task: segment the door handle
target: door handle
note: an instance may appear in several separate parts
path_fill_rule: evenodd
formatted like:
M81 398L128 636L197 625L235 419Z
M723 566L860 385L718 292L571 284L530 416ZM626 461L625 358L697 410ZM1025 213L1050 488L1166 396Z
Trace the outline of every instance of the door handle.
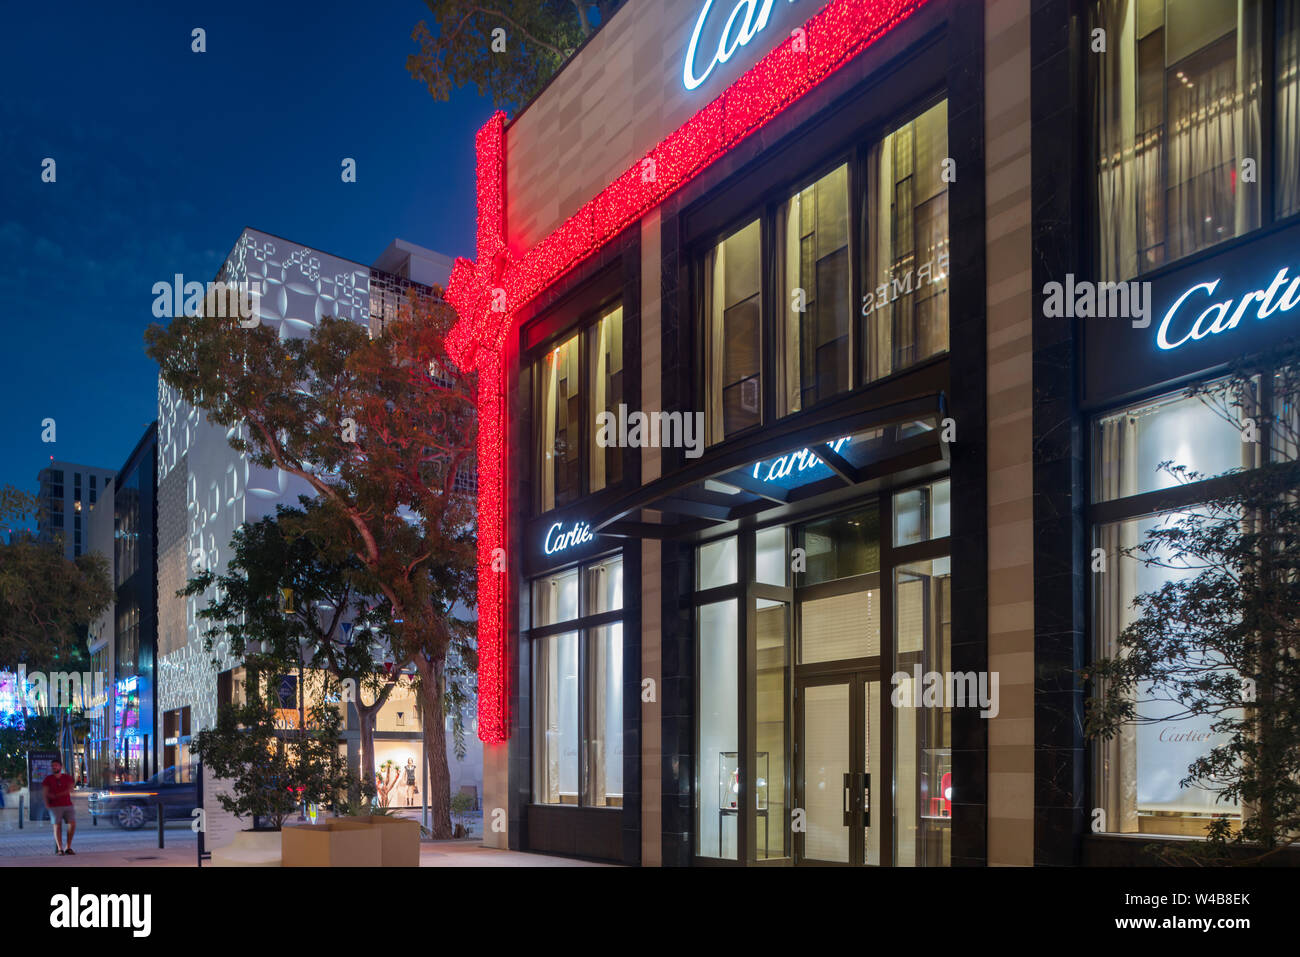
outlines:
M871 823L870 815L871 807L870 795L871 775L863 772L860 776L862 780L863 826L870 827Z
M852 784L852 774L846 771L843 775L843 822L844 826L851 826L852 810L852 800L851 796Z

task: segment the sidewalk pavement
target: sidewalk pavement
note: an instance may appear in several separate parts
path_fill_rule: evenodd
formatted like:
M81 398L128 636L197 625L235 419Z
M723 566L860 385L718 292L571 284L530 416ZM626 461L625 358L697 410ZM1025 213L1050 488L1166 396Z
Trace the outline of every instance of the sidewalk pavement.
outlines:
M168 847L164 850L146 847L109 851L79 850L73 857L57 856L51 851L40 854L0 857L0 867L58 867L69 868L104 867L196 867L195 846L188 842L185 846ZM489 848L470 842L422 842L420 867L603 867L608 865L538 854Z

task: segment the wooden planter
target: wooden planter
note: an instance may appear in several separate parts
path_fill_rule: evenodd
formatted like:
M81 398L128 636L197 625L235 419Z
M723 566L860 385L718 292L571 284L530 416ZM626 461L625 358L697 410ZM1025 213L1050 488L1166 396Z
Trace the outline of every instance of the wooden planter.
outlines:
M360 822L378 832L380 836L382 867L418 867L420 863L420 824L416 821L402 818L379 815L366 815L342 820Z
M382 832L361 819L339 819L316 825L285 826L281 831L282 867L380 867L383 863Z

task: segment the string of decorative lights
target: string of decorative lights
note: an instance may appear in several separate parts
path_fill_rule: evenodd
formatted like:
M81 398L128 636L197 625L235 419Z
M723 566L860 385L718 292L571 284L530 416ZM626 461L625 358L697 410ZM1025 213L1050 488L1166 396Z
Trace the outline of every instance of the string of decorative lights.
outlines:
M479 736L486 743L501 743L510 737L506 674L505 588L506 470L503 346L518 310L794 103L924 5L928 0L833 0L531 250L518 256L508 248L505 233L505 114L499 111L477 132L477 261L457 259L445 295L460 317L447 339L448 352L463 371L477 370L479 426L478 570Z

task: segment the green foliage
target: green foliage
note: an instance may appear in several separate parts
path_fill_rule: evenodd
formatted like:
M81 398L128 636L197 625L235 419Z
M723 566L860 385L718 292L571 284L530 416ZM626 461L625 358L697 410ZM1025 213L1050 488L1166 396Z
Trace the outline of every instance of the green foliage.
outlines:
M16 724L0 726L0 780L5 780L23 785L27 784L26 754L32 750L57 750L59 746L59 718L54 715L28 715L24 726Z
M223 640L232 656L243 658L251 649L286 666L328 671L340 679L351 679L376 695L384 682L381 658L391 638L391 622L384 603L376 604L357 591L365 570L356 556L344 551L330 555L328 542L316 528L328 521L319 503L304 498L301 509L278 507L276 516L240 526L232 537L227 571L219 576L205 570L191 578L179 596L199 596L213 591L214 597L196 615L208 625L203 634L209 652ZM282 590L290 589L292 611L286 613ZM348 620L354 625L346 639L343 625Z
M301 733L277 729L277 706L272 689L264 694L251 694L243 704L222 706L215 727L195 734L190 750L202 759L206 772L231 781L231 794L220 797L223 809L246 818L257 816L277 828L304 803L340 808L347 790L356 784L355 777L348 772L345 759L339 754L342 721L337 709L326 705L313 705L308 711L307 728ZM272 673L265 688L276 689L280 675Z
M98 554L84 554L70 561L65 558L60 544L41 544L28 537L7 544L0 540L0 663L11 668L23 662L32 670L46 668L56 663L67 664L79 651L88 625L111 603L113 592L107 561ZM32 502L26 494L9 487L0 489L0 513L16 520L31 512Z
M1222 741L1190 765L1181 786L1208 789L1222 802L1243 804L1245 811L1239 831L1225 818L1216 818L1207 830L1208 842L1166 846L1161 853L1169 860L1259 860L1300 840L1300 569L1300 430L1296 404L1300 396L1300 346L1291 343L1239 363L1226 382L1197 385L1188 391L1242 430L1246 442L1257 432L1268 459L1257 469L1233 471L1208 489L1206 503L1169 515L1127 554L1147 565L1175 571L1174 579L1133 601L1138 617L1118 635L1116 655L1096 661L1084 676L1096 683L1097 693L1088 703L1087 733L1109 739L1130 723L1152 723L1143 706L1155 701L1178 706L1173 718L1205 718ZM1169 461L1161 466L1182 485L1211 478Z
M436 291L432 299L414 291L373 339L365 325L326 317L303 338L282 340L269 326L242 328L236 319L182 316L146 332L147 353L159 363L161 380L218 425L240 428L230 444L260 466L279 468L304 480L317 493L319 505L303 519L316 543L328 543L329 560L356 559L345 573L353 593L378 597L392 626L387 632L394 662L415 664L423 709L431 715L446 712L446 698L464 702L473 692L473 624L459 612L475 605L477 555L474 500L457 481L472 472L477 433L474 377L459 371L446 352L445 339L457 317ZM430 775L445 788L447 772L434 767ZM438 821L435 831L449 830L449 822Z
M425 83L434 99L445 102L456 89L472 85L501 109L517 111L537 93L598 24L605 22L620 4L618 0L427 0L433 26L422 20L411 33L421 52L407 56L407 69L415 79Z

